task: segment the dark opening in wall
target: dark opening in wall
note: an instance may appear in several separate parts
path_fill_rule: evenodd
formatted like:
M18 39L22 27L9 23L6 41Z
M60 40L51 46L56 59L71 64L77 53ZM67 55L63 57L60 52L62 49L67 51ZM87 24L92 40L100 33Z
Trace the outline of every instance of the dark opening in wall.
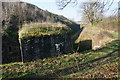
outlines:
M92 49L92 40L84 40L86 41L81 41L79 44L79 51L83 51Z
M9 53L10 52L12 51L11 46L8 47L8 48Z

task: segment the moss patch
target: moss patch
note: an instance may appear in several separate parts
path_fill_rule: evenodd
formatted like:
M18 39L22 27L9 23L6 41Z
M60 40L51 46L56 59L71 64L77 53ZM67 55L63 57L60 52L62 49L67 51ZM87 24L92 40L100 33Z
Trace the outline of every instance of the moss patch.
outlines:
M23 27L19 32L19 37L20 39L25 37L32 36L48 35L55 35L67 33L71 30L68 26L62 24L56 23L33 23L35 24L31 24L23 25Z

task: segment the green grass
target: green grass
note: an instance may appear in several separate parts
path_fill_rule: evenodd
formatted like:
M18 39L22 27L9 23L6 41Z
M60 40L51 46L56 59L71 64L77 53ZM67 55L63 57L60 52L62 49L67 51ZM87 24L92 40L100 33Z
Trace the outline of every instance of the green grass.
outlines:
M91 50L79 53L75 53L66 55L64 55L57 57L40 60L24 63L13 63L0 65L1 68L2 66L3 78L3 79L12 78L21 78L38 77L36 78L45 77L56 77L71 78L75 77L84 78L94 78L98 77L107 78L116 78L119 76L117 75L118 69L117 64L119 60L118 54L117 51L120 47L118 43L120 42L120 41L113 41L102 48L98 50ZM107 75L108 74L110 75Z
M31 36L35 36L48 35L54 35L63 34L69 32L71 30L68 26L58 23L33 23L31 24L26 24L22 26L24 27L20 30L19 31L19 37L20 39Z
M120 24L120 21L112 21L110 22L111 24L115 23Z

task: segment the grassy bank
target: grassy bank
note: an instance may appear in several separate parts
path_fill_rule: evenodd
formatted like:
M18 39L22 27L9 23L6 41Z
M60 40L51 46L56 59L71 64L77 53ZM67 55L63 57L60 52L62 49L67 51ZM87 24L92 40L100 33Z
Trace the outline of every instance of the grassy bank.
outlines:
M82 78L118 78L119 73L118 72L118 65L119 59L118 54L118 50L120 47L119 45L120 41L117 41L117 40L107 44L102 48L98 50L92 51L94 50L91 50L79 53L75 53L61 56L57 57L40 60L35 61L26 63L12 63L8 64L0 65L1 68L2 66L3 78L3 79L12 78L31 78L29 77L38 78L48 78L52 77L59 78L75 78L73 77Z
M22 26L24 27L20 30L19 31L19 37L20 39L31 36L39 36L44 35L42 36L47 35L54 35L63 34L69 32L71 29L67 26L63 24L57 23L33 23L29 24L26 24Z

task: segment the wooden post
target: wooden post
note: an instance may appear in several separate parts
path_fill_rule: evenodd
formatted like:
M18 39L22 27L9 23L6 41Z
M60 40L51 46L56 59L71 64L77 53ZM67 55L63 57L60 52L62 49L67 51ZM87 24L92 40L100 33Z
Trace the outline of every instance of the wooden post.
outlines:
M21 39L19 39L20 49L21 54L21 58L22 64L24 61L23 57L23 53L22 46Z

